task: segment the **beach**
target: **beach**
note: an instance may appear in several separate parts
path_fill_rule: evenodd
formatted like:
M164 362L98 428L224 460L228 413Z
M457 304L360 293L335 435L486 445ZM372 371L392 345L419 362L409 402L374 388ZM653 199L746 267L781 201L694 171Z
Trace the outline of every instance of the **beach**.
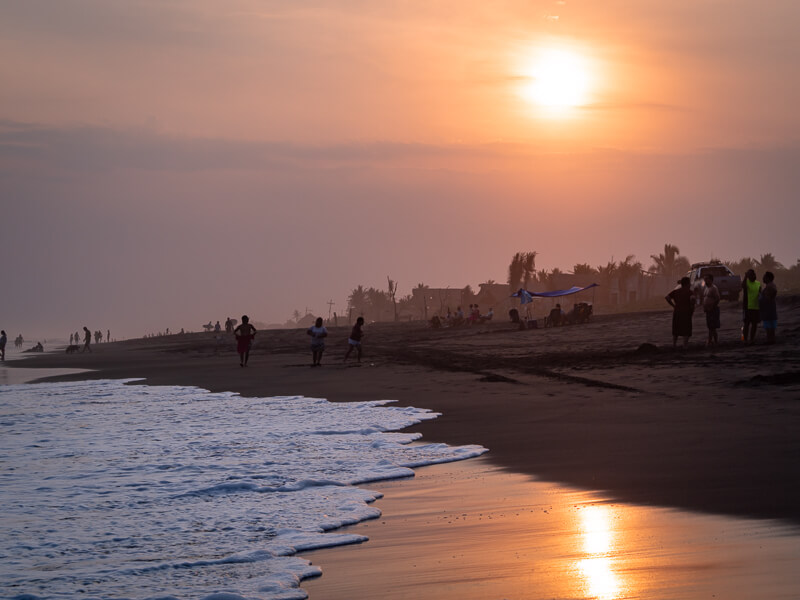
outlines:
M424 441L482 445L490 450L481 460L491 465L492 483L503 473L595 494L604 503L616 503L758 521L794 530L800 522L800 442L796 434L800 416L800 363L800 299L788 298L779 303L779 340L774 346L764 345L763 331L756 345L744 346L739 340L739 305L723 306L719 348L704 348L705 330L701 315L695 315L695 336L688 350L673 350L669 333L670 311L597 316L590 324L521 331L505 320L468 328L433 330L421 323L371 324L365 328L364 362L342 364L348 327L331 328L322 368L313 369L304 330L260 331L247 368L240 368L232 340L217 340L212 333L169 336L98 345L92 354L47 353L30 360L8 362L12 367L91 370L55 377L60 381L139 378L148 385L195 386L209 390L258 397L303 395L337 402L390 399L400 404L440 411L443 416L411 427ZM426 524L431 540L446 536L465 546L471 541L446 523ZM369 542L355 548L311 553L310 558L326 572L322 552L345 554L369 549ZM311 582L313 598L330 598L324 577ZM405 506L427 501L411 487ZM473 478L473 488L485 487L484 478ZM371 569L374 578L384 571L379 563ZM497 565L487 560L485 569L496 571ZM495 497L505 498L501 483Z

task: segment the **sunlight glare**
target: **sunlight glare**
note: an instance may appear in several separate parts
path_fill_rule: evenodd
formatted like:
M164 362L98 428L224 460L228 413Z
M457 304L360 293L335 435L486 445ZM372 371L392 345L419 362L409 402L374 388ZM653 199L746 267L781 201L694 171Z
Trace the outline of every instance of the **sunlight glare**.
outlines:
M530 81L523 87L522 94L527 100L544 108L562 110L582 105L587 103L590 84L589 70L585 60L579 55L571 51L557 48L549 48L539 52L532 60L532 64L526 69L526 76Z
M611 600L617 598L620 592L620 584L614 570L611 555L614 548L614 535L612 527L612 514L609 506L597 505L583 507L581 514L581 530L586 557L579 562L581 572L586 582L587 590L591 597L603 600Z

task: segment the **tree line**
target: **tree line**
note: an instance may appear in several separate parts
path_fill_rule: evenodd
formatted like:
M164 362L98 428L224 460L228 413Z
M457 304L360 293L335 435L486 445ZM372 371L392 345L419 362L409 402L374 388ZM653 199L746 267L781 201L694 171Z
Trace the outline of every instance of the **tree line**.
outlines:
M630 279L644 275L659 275L676 281L690 270L691 262L688 257L681 255L677 245L666 243L660 253L651 255L648 268L633 255L594 266L588 263L576 263L569 273L558 268L536 270L537 251L515 252L508 267L508 294L537 282L551 289L560 275L570 274L587 276L608 290L615 280L621 290ZM477 295L469 285L456 290L446 290L447 298L437 298L436 293L443 294L441 290L435 291L423 283L418 283L409 295L398 296L398 282L387 276L387 286L383 288L359 285L352 289L347 298L347 313L339 316L347 319L362 315L369 321L396 321L402 318L430 318L429 312L442 312L448 308L455 309L451 304L456 303L465 307L476 301ZM800 260L789 268L782 265L771 252L757 257L745 257L733 260L719 260L737 274L743 276L748 269L753 268L760 274L772 270L780 287L785 290L800 290ZM487 284L495 284L494 280L488 280Z

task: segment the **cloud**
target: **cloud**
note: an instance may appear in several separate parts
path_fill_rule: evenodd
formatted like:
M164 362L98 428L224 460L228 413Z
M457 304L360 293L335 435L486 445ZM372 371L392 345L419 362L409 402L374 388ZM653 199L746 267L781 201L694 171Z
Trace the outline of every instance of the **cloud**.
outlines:
M280 169L290 165L322 168L366 163L381 164L409 160L500 157L512 150L516 152L520 147L509 145L445 145L391 142L340 143L323 145L202 138L174 137L146 129L116 129L92 126L72 127L55 127L0 119L0 170L12 168L21 160L33 161L50 168L83 171L105 171L122 168L158 171L194 171Z

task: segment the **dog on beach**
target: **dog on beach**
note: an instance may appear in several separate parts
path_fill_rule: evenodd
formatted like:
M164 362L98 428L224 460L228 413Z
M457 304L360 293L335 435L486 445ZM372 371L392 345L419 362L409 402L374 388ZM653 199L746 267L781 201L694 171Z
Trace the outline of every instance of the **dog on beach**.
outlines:
M75 353L80 351L80 347L79 345L71 344L66 349L66 353L68 354Z

